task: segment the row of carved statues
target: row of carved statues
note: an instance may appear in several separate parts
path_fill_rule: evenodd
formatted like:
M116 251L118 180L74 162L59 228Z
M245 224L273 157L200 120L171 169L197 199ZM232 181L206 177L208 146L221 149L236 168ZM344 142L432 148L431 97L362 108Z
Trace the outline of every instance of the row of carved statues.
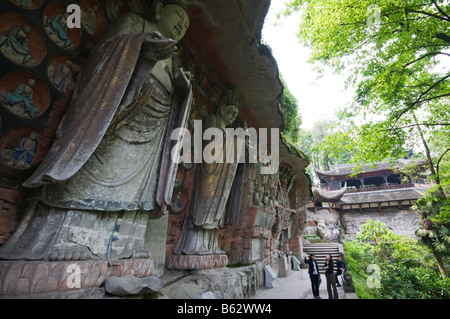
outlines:
M42 187L39 203L31 203L18 230L0 249L0 259L55 260L118 259L149 256L149 252L144 249L148 224L164 215L171 200L177 165L170 156L174 145L167 138L174 129L187 126L192 100L191 75L176 64L176 43L182 39L189 27L190 20L187 8L179 1L156 1L152 8L152 20L147 20L133 13L122 14L110 27L102 39L92 50L77 83L77 92L65 114L50 150L24 186L30 188ZM217 236L219 227L223 225L227 201L235 185L236 176L244 173L237 162L196 165L196 185L189 212L185 220L175 254L197 255L224 254L218 249ZM36 112L32 97L34 83L30 80L11 92L4 92L1 103L28 113L31 118ZM216 114L207 115L205 129L216 126L226 134L225 128L233 123L238 115L237 100L224 99ZM34 151L35 132L8 155L10 159L20 159L29 164ZM4 40L5 46L14 47L19 40L11 34ZM48 27L58 33L57 22L48 21ZM23 49L23 61L30 57Z

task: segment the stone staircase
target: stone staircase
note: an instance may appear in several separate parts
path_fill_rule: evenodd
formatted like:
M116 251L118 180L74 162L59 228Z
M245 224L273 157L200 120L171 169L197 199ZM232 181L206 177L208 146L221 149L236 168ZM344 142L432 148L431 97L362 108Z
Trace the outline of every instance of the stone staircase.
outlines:
M323 266L326 260L326 255L329 254L332 256L334 262L336 262L339 255L339 247L338 243L317 243L313 244L307 243L303 243L303 252L309 256L311 253L315 255L317 263L319 267L319 271L322 275L326 272L323 268Z

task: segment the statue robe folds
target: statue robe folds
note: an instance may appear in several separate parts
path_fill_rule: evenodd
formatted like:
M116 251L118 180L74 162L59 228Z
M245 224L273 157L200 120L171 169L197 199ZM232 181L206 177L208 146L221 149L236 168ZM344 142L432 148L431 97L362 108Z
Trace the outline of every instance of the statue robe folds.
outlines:
M143 248L148 217L156 218L164 214L166 205L170 203L176 172L177 164L172 162L171 151L176 142L169 138L173 129L185 126L190 109L191 91L183 98L177 98L164 62L149 63L140 57L144 34L150 31L148 21L134 14L123 14L92 51L85 65L70 105L56 133L55 139L49 152L32 176L23 185L27 187L36 187L44 185L40 204L27 214L34 214L25 218L18 230L0 250L0 259L78 259L80 253L95 258L105 258L113 252L119 258L127 258Z
M238 218L243 188L245 169L245 163L239 163L235 161L228 163L224 160L221 163L203 163L196 166L195 186L193 192L189 211L183 223L181 235L174 249L175 255L202 255L225 254L225 252L220 250L218 246L218 232L224 225L229 226L236 224ZM234 149L238 159L240 155L240 150ZM227 148L224 144L223 153L224 159Z

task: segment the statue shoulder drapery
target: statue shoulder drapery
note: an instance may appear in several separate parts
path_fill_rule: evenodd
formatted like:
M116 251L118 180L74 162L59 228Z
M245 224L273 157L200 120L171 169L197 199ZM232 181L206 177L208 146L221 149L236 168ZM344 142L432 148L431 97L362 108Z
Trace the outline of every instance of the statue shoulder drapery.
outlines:
M125 15L114 24L103 38L91 52L84 66L82 74L71 102L64 116L56 133L54 142L47 155L32 176L24 183L24 187L37 187L47 183L66 180L75 174L80 169L93 153L99 144L121 103L135 69L139 56L144 36L143 31L145 20L135 15ZM147 71L151 71L151 65Z

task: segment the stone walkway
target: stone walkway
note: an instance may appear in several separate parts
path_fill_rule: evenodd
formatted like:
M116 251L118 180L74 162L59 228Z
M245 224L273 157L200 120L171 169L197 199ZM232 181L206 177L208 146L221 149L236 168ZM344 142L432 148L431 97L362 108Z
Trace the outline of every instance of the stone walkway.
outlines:
M302 269L299 271L291 271L287 277L282 278L278 277L276 280L276 286L273 288L263 288L257 291L256 295L249 299L314 299L312 293L311 284L307 269ZM340 300L341 299L357 299L356 293L345 293L343 287L337 287ZM319 289L319 294L322 299L327 299L328 295L326 285L326 279L324 275L322 275L322 282Z

